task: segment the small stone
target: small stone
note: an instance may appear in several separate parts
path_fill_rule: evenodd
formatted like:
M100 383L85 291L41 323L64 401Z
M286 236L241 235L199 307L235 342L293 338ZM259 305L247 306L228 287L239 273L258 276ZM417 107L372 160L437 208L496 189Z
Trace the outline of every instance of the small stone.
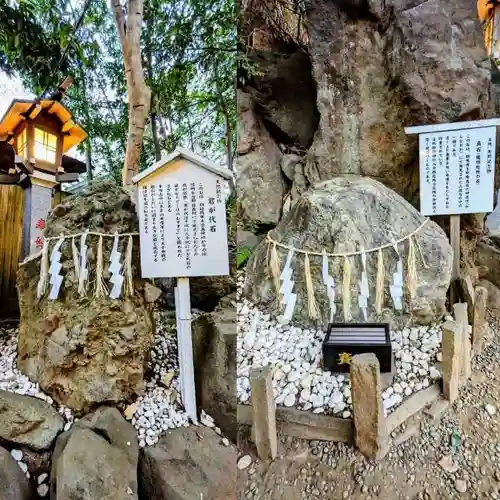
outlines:
M45 482L45 481L48 477L48 475L47 473L43 473L39 475L37 479L37 482L39 485Z
M40 484L37 488L37 492L40 497L46 497L49 491L49 486L46 484Z
M287 407L292 407L295 403L296 400L295 395L291 394L290 394L286 396L284 400L284 405Z
M224 445L225 446L229 446L230 442L229 441L225 436L222 440L222 442Z
M486 412L491 416L495 415L496 413L496 407L490 404L486 404L485 407Z
M250 455L245 455L238 460L237 467L239 470L243 470L247 468L252 462Z
M455 482L455 487L457 491L461 493L465 493L467 490L467 484L465 480L457 479Z
M18 462L22 460L23 456L22 450L14 449L12 450L11 451L11 456Z
M18 462L18 464L21 469L25 474L28 470L27 464L23 462Z

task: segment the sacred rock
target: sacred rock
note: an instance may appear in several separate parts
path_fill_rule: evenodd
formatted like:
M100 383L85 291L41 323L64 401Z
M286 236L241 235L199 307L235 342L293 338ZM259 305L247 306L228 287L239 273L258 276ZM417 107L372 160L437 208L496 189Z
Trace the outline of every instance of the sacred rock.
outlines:
M491 65L484 46L482 26L477 14L476 2L461 0L452 2L412 0L349 2L342 0L306 0L293 14L291 10L279 11L271 0L248 1L242 11L245 40L250 40L249 55L256 66L257 78L251 75L244 81L245 105L239 105L239 141L244 147L250 135L254 144L272 139L286 152L301 152L303 167L292 180L282 161L282 178L286 181L284 194L274 158L259 155L256 159L240 151L245 168L240 174L243 194L242 207L248 219L260 223L263 211L273 206L273 215L280 212L275 206L289 192L294 199L295 192L304 193L304 187L345 174L367 175L380 181L417 206L419 198L418 163L418 137L405 135L406 126L480 119L495 115L491 91ZM248 120L248 109L252 107L248 95L253 103L254 119ZM476 220L463 221L468 226L476 227ZM265 208L258 202L267 195ZM307 134L300 133L305 123L308 127ZM273 223L276 217L266 217L266 222ZM259 128L254 126L261 121L266 125ZM296 102L290 107L290 95Z
M114 301L107 295L95 297L99 236L87 235L88 278L84 297L80 296L71 239L66 237L60 249L62 267L59 273L63 279L57 300L47 299L52 285L48 284L47 292L38 301L37 288L40 276L41 260L40 254L21 263L18 275L18 288L21 314L18 347L18 368L33 381L39 383L42 390L56 401L78 412L85 412L97 405L106 402L129 402L142 393L144 384L144 372L153 342L153 330L150 308L143 298L144 283L140 278L138 235L133 237L132 268L135 290L133 296L125 296L123 284L120 297ZM49 216L46 224L45 237L67 236L87 231L111 234L138 232L138 220L129 195L112 183L96 183L83 192L68 197L63 203L65 209ZM112 287L108 268L114 237L104 237L102 243L103 280L110 292ZM121 237L118 246L120 264L124 263L129 237ZM80 250L80 237L75 237L75 247ZM49 249L49 262L54 244L52 239Z
M323 250L330 254L342 254L366 250L366 274L368 289L366 316L367 321L393 320L395 325L410 318L420 323L427 324L441 317L445 311L446 294L450 283L452 266L452 249L444 232L436 223L428 220L399 195L379 182L368 177L342 176L318 184L303 195L269 236L275 241L296 249L316 253L309 256L311 285L318 313L317 318L311 317L307 290L305 255L296 251L290 260L291 276L279 283L285 291L292 281L291 294L297 295L292 321L294 325L305 327L323 327L330 319L330 304L323 278ZM365 321L363 310L359 307L360 284L363 262L362 255L356 254L346 259L341 256L328 257L328 273L334 280L336 314L333 321L341 322L345 320L344 297L347 316L353 321ZM277 304L274 280L272 243L266 238L257 248L248 263L244 291L245 295L263 311L283 317L286 304ZM397 311L391 293L399 258L402 262L402 310ZM383 299L380 314L375 312L376 283L379 270L379 251L371 251L381 246L383 261ZM288 250L277 246L278 280L285 266ZM416 294L411 298L408 285L414 281ZM402 239L397 245L398 254L391 243ZM414 235L410 249L410 237ZM344 283L348 285L345 294Z

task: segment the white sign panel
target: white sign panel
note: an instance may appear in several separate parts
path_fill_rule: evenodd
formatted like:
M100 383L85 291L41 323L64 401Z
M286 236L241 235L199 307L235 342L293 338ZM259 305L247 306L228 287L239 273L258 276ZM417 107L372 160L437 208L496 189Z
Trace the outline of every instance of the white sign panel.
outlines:
M224 178L186 160L172 167L145 178L138 186L138 211L140 222L141 260L142 276L146 278L163 277L184 277L229 275L229 267L225 202L224 193Z
M496 126L467 129L465 122L460 129L439 131L419 134L420 184L421 213L428 216L439 215L454 215L472 213L484 213L493 211L494 178L496 142Z

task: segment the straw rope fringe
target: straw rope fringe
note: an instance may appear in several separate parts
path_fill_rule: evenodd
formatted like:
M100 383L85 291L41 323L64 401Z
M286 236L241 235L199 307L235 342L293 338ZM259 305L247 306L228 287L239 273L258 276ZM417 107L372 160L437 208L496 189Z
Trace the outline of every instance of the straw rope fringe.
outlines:
M342 288L343 308L344 320L347 322L352 319L351 308L351 292L350 288L351 280L351 272L352 274L351 265L348 256L344 256L343 281Z
M408 241L408 254L407 277L408 288L410 300L412 300L416 297L417 287L417 271L416 266L415 245L412 237L410 237Z
M318 319L319 315L314 293L314 285L313 285L309 258L306 252L304 262L304 267L305 279L308 301L308 314L311 319Z
M346 257L360 255L364 253L370 253L392 247L410 238L420 231L430 219L426 218L422 224L409 234L396 240L391 240L391 242L380 246L365 250L342 253L325 253L329 257ZM289 245L286 245L278 242L271 238L270 233L267 233L267 241L272 245L299 253L318 256L322 256L324 255L323 251L319 252L301 250ZM419 248L420 253L425 266L426 266L420 247Z
M382 249L378 249L377 268L376 282L375 303L375 310L378 315L380 315L382 311L383 304L384 298L384 285L385 273L383 253Z
M76 281L79 282L80 280L80 258L78 250L76 245L75 236L73 236L71 245L73 261L75 273Z
M42 253L39 281L37 287L37 298L40 299L46 292L48 283L49 265L49 242L44 239Z
M62 237L69 238L81 236L85 234L103 237L115 237L117 233L104 233L98 232L86 231L84 232L76 233L68 235L44 238L44 240L50 241L51 240L58 240ZM136 236L141 233L135 232L130 232L128 233L119 233L118 235L119 237L132 236Z
M126 251L125 262L125 292L128 297L133 296L134 292L133 278L132 271L132 263L133 243L133 239L132 235L129 235Z
M270 256L269 264L271 275L272 276L276 294L276 302L279 306L280 300L280 268L279 259L277 251L276 244L273 244L271 249Z
M96 274L96 278L95 297L98 298L104 296L108 291L104 281L103 274L103 236L99 236L97 256Z

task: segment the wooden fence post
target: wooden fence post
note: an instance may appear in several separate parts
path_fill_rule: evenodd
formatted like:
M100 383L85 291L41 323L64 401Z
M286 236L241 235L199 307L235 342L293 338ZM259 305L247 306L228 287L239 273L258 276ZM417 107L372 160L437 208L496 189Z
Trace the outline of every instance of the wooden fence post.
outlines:
M461 380L461 385L467 381L472 376L471 363L471 344L469 332L469 328L467 308L467 303L458 303L453 305L455 320L461 330L460 338L461 348L461 352L460 356L461 360L460 376Z
M459 394L461 375L461 370L462 364L461 357L463 352L461 339L462 333L462 328L456 321L449 321L443 324L442 331L442 365L443 393L445 398L452 403L455 401Z
M265 366L267 367L252 370L250 378L251 380L251 397L253 412L253 425L254 437L258 455L261 460L273 460L277 455L277 442L276 419L275 404L272 385L272 366Z
M354 423L355 431L355 443L358 449L367 457L378 460L384 457L388 451L390 441L387 429L387 424L384 414L382 399L382 384L379 361L372 352L353 356L350 368L350 372Z
M486 332L486 312L488 293L487 289L483 287L476 287L475 292L475 296L472 327L472 343L474 355L480 354L482 350L484 339Z

